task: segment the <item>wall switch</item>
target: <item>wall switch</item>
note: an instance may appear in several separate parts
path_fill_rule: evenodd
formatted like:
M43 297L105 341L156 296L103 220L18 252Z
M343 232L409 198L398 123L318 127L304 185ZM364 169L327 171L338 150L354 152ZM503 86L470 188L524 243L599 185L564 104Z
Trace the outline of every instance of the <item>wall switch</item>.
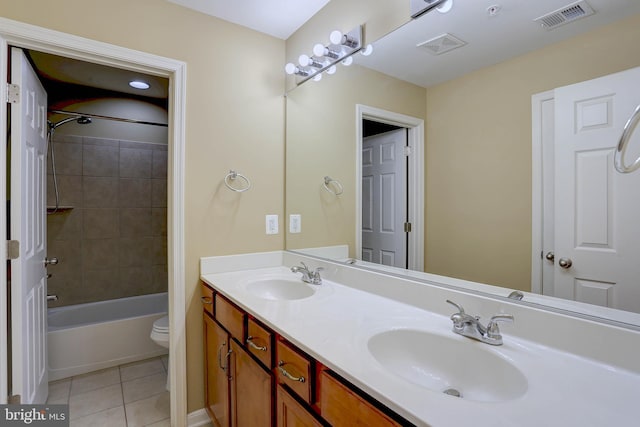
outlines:
M278 234L279 230L278 229L278 215L266 215L266 234Z
M300 233L301 231L301 215L299 214L291 214L289 220L289 232L292 233Z

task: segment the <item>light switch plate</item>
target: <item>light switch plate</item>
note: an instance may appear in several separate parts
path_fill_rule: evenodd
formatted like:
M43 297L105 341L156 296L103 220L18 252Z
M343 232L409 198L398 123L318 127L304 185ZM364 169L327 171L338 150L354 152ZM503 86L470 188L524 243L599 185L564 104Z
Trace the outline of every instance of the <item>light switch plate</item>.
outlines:
M278 234L279 231L278 226L278 215L266 215L266 234L270 235L271 234Z
M292 233L300 233L301 231L301 215L299 214L291 214L289 220L289 232Z

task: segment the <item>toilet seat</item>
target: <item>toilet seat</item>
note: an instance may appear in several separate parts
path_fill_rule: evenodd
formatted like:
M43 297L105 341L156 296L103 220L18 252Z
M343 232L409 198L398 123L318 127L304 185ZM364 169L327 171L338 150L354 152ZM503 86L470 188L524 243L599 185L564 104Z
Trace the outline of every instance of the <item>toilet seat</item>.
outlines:
M166 333L167 335L169 332L169 320L168 316L164 316L154 321L152 331L155 332L162 334Z
M159 345L166 348L169 348L169 341L170 343L169 334L169 320L168 316L164 316L154 321L151 333L150 334L150 338Z

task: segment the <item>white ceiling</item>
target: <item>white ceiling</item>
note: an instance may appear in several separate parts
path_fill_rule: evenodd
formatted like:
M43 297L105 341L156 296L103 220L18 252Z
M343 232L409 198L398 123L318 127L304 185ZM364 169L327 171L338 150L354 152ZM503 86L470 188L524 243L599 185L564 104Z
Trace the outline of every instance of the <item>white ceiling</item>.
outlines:
M356 62L362 65L420 86L427 87L455 78L477 69L489 66L594 29L640 12L640 0L587 0L588 4L595 10L595 14L568 23L553 30L546 30L532 20L543 15L557 10L575 2L575 0L453 0L453 8L446 14L433 11L405 25L374 43L374 53L366 58L356 54ZM436 56L416 45L446 32L468 43L464 46ZM496 16L488 16L487 7L498 3L502 8Z
M167 0L173 3L252 29L285 40L324 6L330 1L328 0Z

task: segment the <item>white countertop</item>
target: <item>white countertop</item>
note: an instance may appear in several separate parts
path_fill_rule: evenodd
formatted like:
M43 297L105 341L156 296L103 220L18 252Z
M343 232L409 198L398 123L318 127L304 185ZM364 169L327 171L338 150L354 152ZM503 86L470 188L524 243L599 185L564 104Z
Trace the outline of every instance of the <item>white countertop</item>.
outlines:
M593 426L634 425L638 422L637 407L637 394L640 389L640 375L635 372L533 342L510 334L517 325L503 328L504 346L490 346L453 333L448 315L440 314L325 279L312 297L296 300L267 300L247 291L246 284L257 277L300 277L285 266L216 273L203 272L201 279L290 341L408 420L420 426L470 426ZM527 391L519 397L501 402L480 402L449 396L412 383L394 374L381 365L369 352L367 344L369 337L391 329L422 330L468 344L470 352L477 345L516 366L527 379Z

